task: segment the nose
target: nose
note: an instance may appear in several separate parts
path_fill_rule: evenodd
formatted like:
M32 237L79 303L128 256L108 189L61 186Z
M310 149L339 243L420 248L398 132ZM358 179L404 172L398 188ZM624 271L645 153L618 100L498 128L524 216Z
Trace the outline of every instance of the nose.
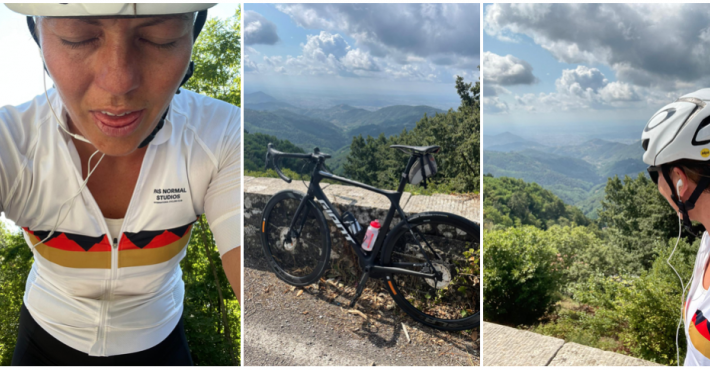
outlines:
M108 36L103 46L98 52L99 54L95 61L97 70L95 77L95 82L97 86L114 96L123 96L128 94L139 87L141 78L139 66L138 55L133 48L132 44L128 38L117 38L113 39Z

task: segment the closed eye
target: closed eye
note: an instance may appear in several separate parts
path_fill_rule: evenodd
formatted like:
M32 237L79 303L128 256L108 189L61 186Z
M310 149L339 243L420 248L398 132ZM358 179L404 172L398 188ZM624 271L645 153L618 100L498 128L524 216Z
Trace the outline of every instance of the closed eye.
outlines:
M141 41L159 49L170 49L174 48L177 44L177 42L175 41L167 43L156 43L151 41L147 39L142 38Z
M68 46L73 49L79 48L81 47L90 45L95 43L99 40L97 37L93 38L77 42L73 42L63 39L61 39L62 44Z

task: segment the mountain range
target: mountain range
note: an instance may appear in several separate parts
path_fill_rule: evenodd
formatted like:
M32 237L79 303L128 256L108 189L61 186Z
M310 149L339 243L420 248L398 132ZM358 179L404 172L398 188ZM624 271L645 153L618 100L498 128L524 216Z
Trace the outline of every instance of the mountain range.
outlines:
M620 177L627 175L634 177L645 170L646 166L642 160L643 151L640 141L630 144L609 141L595 138L578 145L561 145L557 146L545 145L508 132L496 135L484 135L483 140L484 152L483 171L498 177L504 176L524 179L527 182L535 182L549 190L569 204L577 206L589 217L596 218L596 211L600 208L607 179L616 175Z
M352 141L353 137L358 135L378 137L382 132L387 136L401 133L403 129L411 130L425 114L432 116L445 111L428 106L418 106L398 105L385 107L372 111L343 104L324 109L303 109L277 99L263 92L245 94L245 129L249 132L258 132L275 136L280 139L286 139L307 151L317 146L322 150L334 153L348 146ZM341 157L347 155L340 152Z

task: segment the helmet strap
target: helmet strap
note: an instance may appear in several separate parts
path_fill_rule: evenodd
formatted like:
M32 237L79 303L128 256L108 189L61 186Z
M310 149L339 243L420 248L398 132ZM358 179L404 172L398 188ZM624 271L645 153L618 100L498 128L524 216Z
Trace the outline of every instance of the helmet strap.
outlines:
M702 192L710 186L710 177L706 176L702 176L696 187L690 197L685 202L681 200L679 194L677 194L676 190L672 185L670 174L671 167L662 165L662 172L664 177L672 192L671 198L677 206L683 217L683 225L688 232L697 237L698 236L693 227L689 217L688 211L694 209L695 204Z
M198 37L207 19L207 10L198 11L193 28L193 45ZM165 120L169 110L169 107L168 107L153 132L140 144L138 148L144 148L153 140L159 131L163 128ZM32 37L41 50L41 46L37 32L36 25L33 16L27 16L27 24ZM190 60L186 73L181 82L176 94L180 94L180 89L192 76L194 72L194 62ZM45 71L49 74L46 64L44 66Z
M163 128L165 120L169 110L169 107L168 107L156 127L148 137L140 144L138 148L140 149L146 147L155 137L159 131Z

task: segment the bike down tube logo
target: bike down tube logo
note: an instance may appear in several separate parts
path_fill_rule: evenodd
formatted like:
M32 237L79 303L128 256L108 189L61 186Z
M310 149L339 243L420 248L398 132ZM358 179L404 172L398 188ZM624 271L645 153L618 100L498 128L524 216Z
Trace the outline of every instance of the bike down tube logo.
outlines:
M323 200L318 199L318 201L322 206L324 210L333 221L340 230L343 235L344 235L346 239L354 244L357 244L353 238L350 235L332 211Z

